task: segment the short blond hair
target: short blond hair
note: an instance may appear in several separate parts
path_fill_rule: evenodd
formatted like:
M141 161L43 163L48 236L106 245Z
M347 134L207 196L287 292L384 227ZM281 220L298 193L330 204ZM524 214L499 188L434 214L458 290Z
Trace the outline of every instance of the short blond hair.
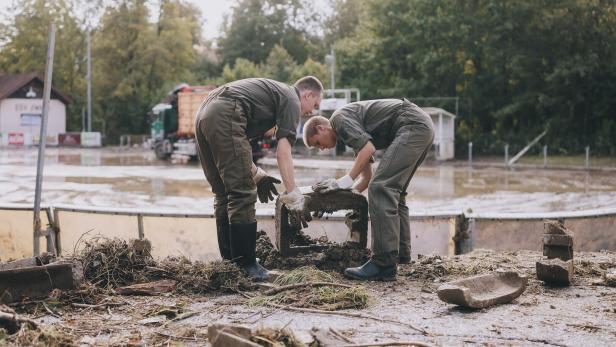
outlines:
M328 119L322 116L313 116L307 120L303 127L303 141L306 147L310 148L314 147L308 144L308 139L317 134L317 126L320 125L330 127L330 123Z
M321 82L317 77L311 76L304 76L296 81L294 85L301 92L305 90L310 90L317 94L322 94L324 88Z

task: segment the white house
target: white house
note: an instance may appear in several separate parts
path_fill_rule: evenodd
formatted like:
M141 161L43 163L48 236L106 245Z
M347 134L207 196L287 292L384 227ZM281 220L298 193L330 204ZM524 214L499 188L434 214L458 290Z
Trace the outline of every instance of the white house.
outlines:
M28 74L0 75L0 145L31 145L39 142L42 109L43 81L39 76L33 73ZM70 99L52 87L49 108L46 140L48 144L58 144L58 134L66 132L66 106L70 103Z
M454 128L456 115L440 108L428 107L421 107L431 118L435 126L435 133L434 144L435 158L438 160L446 160L454 158Z

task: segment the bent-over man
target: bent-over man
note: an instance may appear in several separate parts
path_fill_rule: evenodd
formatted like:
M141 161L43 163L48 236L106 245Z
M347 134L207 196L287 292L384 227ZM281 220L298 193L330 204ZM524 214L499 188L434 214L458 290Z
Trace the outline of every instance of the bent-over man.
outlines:
M356 158L350 171L344 176L338 179L328 179L313 186L313 190L324 193L342 189L354 189L361 192L368 188L369 210L371 222L372 257L368 262L357 268L347 268L344 273L347 277L363 280L396 280L397 263L410 263L410 239L409 212L406 202L407 190L410 180L424 159L434 138L434 127L430 117L416 105L405 99L384 99L353 102L335 111L329 120L320 116L311 117L304 126L303 135L306 146L322 149L333 148L339 139L356 152ZM384 154L374 174L372 170L373 155L377 149L385 149Z
M269 272L256 261L255 254L257 224L255 216L255 204L258 196L263 203L272 200L277 193L274 183L281 182L253 164L250 139L262 136L271 128L276 127L275 135L278 141L276 153L278 166L286 192L281 195L281 199L286 205L291 215L300 219L304 217L304 197L295 184L291 148L296 139L296 131L301 115L309 115L320 104L323 87L316 77L308 76L300 79L292 86L266 78L249 78L228 83L211 92L200 107L196 118L196 138L198 146L198 155L207 180L210 184L215 195L215 212L219 249L223 259L235 261L254 280L266 280Z

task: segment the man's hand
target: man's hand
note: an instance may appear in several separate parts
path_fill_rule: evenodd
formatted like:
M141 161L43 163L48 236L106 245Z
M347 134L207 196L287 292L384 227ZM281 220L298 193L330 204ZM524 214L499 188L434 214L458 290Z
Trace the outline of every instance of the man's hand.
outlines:
M289 213L290 221L291 226L301 226L306 227L308 226L308 222L312 220L310 213L306 211L307 199L300 191L297 187L295 190L281 194L280 197L281 202L285 205Z
M327 193L336 191L341 190L351 190L354 180L348 174L338 179L330 178L316 184L312 186L313 191L320 193Z
M253 178L257 187L258 200L262 203L266 203L271 200L272 201L274 200L274 196L279 194L274 184L278 184L282 182L274 177L269 175L262 168L258 168Z

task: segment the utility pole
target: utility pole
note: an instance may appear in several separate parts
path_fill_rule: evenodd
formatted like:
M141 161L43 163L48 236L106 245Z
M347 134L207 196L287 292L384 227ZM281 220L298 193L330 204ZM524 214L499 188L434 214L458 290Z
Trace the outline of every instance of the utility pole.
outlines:
M91 82L92 78L91 65L91 30L88 26L87 35L87 93L87 132L91 132L92 121L91 92Z

